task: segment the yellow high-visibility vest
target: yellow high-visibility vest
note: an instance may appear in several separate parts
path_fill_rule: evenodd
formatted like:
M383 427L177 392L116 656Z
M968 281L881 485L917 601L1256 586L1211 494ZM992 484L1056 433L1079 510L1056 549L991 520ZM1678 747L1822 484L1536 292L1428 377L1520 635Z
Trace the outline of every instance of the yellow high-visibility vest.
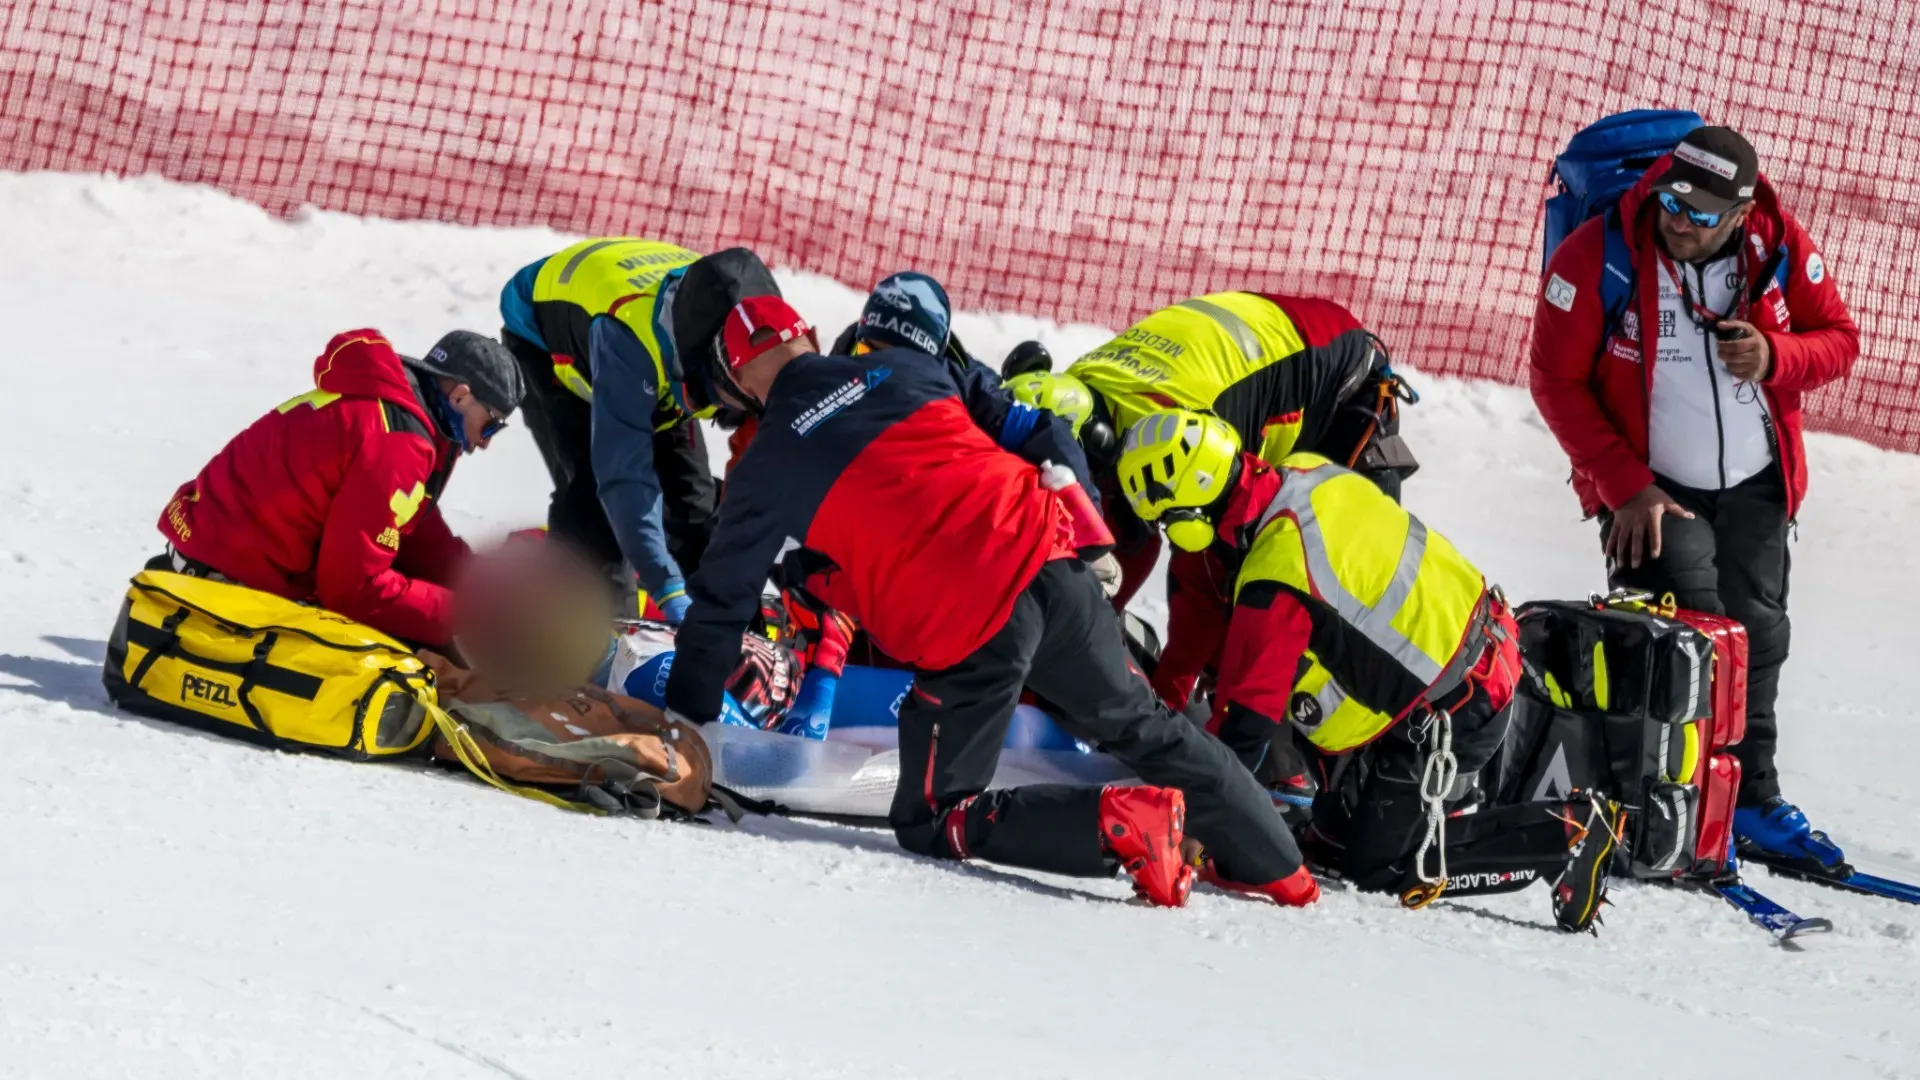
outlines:
M1487 588L1482 574L1443 536L1429 529L1365 478L1312 454L1294 454L1280 462L1283 485L1261 515L1235 587L1236 599L1252 582L1277 582L1315 611L1304 671L1295 679L1291 719L1319 748L1337 754L1374 740L1420 701L1456 688L1483 651Z
M1106 401L1117 433L1122 434L1145 413L1172 407L1216 413L1237 429L1244 449L1276 464L1292 451L1302 432L1305 400L1290 413L1272 414L1266 406L1276 396L1267 382L1290 374L1276 366L1300 359L1308 347L1287 313L1267 298L1248 292L1222 292L1191 299L1156 311L1071 365L1067 370Z
M576 396L591 402L592 388L587 369L587 335L592 319L604 315L616 318L630 329L646 349L655 367L665 428L685 418L673 393L674 380L666 367L657 319L660 284L670 271L689 265L701 256L696 253L665 242L634 238L598 238L581 241L547 258L534 279L532 299L553 354L555 377Z

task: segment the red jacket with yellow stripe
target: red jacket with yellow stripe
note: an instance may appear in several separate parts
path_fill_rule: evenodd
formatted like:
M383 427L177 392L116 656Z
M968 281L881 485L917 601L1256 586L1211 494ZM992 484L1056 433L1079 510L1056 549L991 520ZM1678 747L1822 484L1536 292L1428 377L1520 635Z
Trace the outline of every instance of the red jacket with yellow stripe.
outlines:
M442 646L451 640L449 583L468 546L452 534L434 505L457 457L456 446L440 435L421 402L413 377L388 341L374 329L338 334L314 363L315 389L275 408L231 440L195 477L178 490L161 515L158 527L175 550L243 585L298 601L312 602L410 642Z

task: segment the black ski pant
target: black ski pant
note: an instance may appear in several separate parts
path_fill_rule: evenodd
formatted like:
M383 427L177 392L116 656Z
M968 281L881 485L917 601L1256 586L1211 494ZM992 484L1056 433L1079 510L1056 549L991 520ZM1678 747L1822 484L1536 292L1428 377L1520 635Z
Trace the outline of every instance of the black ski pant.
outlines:
M1780 672L1789 653L1790 625L1787 610L1790 568L1786 498L1783 477L1775 467L1732 487L1714 492L1692 489L1656 476L1658 486L1695 515L1692 520L1669 514L1662 519L1662 551L1658 558L1644 560L1639 568L1609 564L1609 585L1648 591L1657 597L1670 592L1679 607L1732 618L1746 626L1749 642L1747 730L1743 741L1731 748L1743 767L1739 805L1755 805L1780 793L1775 760L1778 731L1776 711ZM1603 545L1612 528L1611 514L1600 515Z
M600 501L591 458L591 407L555 379L551 357L537 346L505 330L501 338L519 363L527 390L522 414L550 473L554 485L547 522L550 535L572 544L601 566L620 567L625 559ZM691 422L654 434L654 463L663 494L663 518L668 550L689 578L694 572L712 534L717 490L700 424Z
M1432 720L1423 714L1400 722L1374 742L1347 755L1320 759L1323 781L1307 834L1310 848L1360 890L1403 892L1421 881L1416 861L1428 829L1428 811L1421 792L1422 775L1432 746ZM1560 802L1497 807L1475 806L1472 812L1448 816L1445 840L1446 864L1453 894L1509 891L1558 874L1568 857L1568 828L1555 814L1565 812ZM1495 756L1505 737L1510 709L1488 710L1483 696L1452 713L1452 747L1460 780L1449 794L1448 811L1456 811L1477 802L1472 779ZM1431 875L1439 869L1439 853L1430 848L1425 857L1425 871Z
M1363 890L1399 890L1415 882L1414 860L1427 829L1427 806L1421 795L1422 778L1432 746L1432 717L1423 710L1395 724L1373 742L1339 757L1322 759L1328 776L1316 801L1310 829L1314 844L1332 856L1333 868ZM1471 702L1452 716L1452 746L1459 776L1472 776L1491 760L1503 740L1508 711L1494 713Z
M1187 801L1187 833L1203 843L1224 877L1260 886L1290 875L1300 864L1299 852L1264 790L1219 741L1161 704L1129 655L1117 620L1089 568L1078 560L1050 561L1021 595L1003 628L964 661L940 671L919 672L900 714L901 776L889 819L904 849L938 858L978 857L994 862L1081 877L1111 873L1099 826L1100 787L1048 784L987 792L1009 723L1024 685L1048 702L1060 727L1118 759L1148 784L1181 789Z

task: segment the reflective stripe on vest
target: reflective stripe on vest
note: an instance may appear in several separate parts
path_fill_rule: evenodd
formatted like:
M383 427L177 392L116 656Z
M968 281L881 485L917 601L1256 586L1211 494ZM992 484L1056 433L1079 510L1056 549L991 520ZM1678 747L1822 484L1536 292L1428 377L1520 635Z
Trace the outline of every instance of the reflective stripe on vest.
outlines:
M1074 362L1067 370L1107 402L1117 432L1121 434L1145 413L1170 406L1209 411L1222 393L1261 370L1299 355L1307 345L1288 315L1274 302L1252 293L1227 291L1190 299L1152 312L1116 337Z
M1318 619L1291 697L1290 719L1320 748L1336 754L1371 741L1422 703L1441 700L1458 689L1485 647L1487 601L1484 579L1443 537L1433 533L1362 478L1316 455L1298 454L1287 457L1282 486L1255 523L1252 543L1235 592L1262 579L1282 584L1331 612L1331 618ZM1320 651L1337 644L1343 634L1349 642L1337 651L1358 664L1360 655L1349 651L1359 637L1404 673L1367 675L1368 666L1329 668ZM1389 570L1390 530L1397 520L1405 529ZM1370 604L1352 590L1379 591ZM1337 552L1329 549L1329 539L1354 547ZM1367 686L1341 682L1356 677L1369 678ZM1344 581L1335 566L1344 566L1353 578ZM1416 626L1395 625L1402 618L1420 620ZM1341 486L1323 494L1322 486L1337 481Z
M1297 710L1293 718L1295 724L1311 738L1348 700L1348 695L1337 679L1323 668L1316 665L1314 670L1326 674L1326 680L1318 690L1313 691L1311 695L1318 709L1311 717L1301 716Z
M592 390L590 382L581 374L572 358L553 354L554 375L563 387L582 399L590 403L592 399Z
M557 278L557 284L564 285L570 284L573 277L583 262L592 255L606 248L622 243L619 239L608 239L591 242L574 250L562 267Z
M1296 713L1292 718L1295 725L1317 745L1332 752L1339 752L1364 743L1379 735L1398 718L1381 713L1350 697L1336 676L1318 662L1316 657L1302 683L1302 687L1316 675L1325 675L1325 682L1310 694L1316 707L1314 715L1307 717ZM1461 685L1473 663L1477 662L1486 646L1487 607L1483 602L1475 611L1462 644L1420 700L1429 701L1450 695ZM1322 735L1321 730L1349 701L1361 714L1375 717L1373 723L1356 738L1341 738L1339 731Z
M1311 499L1314 489L1344 470L1325 467L1290 474L1255 526L1257 536L1281 513L1289 513L1297 524L1313 588L1345 620L1429 686L1442 673L1442 666L1392 625L1412 591L1427 548L1427 530L1419 520L1408 515L1410 524L1390 584L1375 604L1368 606L1344 588L1333 568Z
M1177 306L1200 312L1221 325L1238 348L1243 358L1251 365L1257 364L1265 355L1259 339L1252 327L1238 314L1205 298L1196 298L1181 302Z
M561 302L579 309L589 318L609 316L625 324L646 349L653 364L662 406L668 418L657 427L669 427L683 419L666 359L671 340L664 340L657 317L660 284L668 274L697 260L699 254L665 242L627 237L584 240L551 256L536 273L531 298L535 305ZM575 396L592 402L589 357L554 354L554 377Z

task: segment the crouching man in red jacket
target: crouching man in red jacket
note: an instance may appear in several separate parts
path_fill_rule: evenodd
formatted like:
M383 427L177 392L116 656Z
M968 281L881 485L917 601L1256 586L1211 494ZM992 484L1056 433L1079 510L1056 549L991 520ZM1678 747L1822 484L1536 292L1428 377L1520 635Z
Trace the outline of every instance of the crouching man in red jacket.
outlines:
M715 535L687 589L691 600L664 695L670 712L701 723L714 721L768 576L778 562L828 605L858 620L881 650L915 668L915 683L900 710L900 777L889 817L899 843L910 852L942 859L976 858L1070 875L1095 876L1124 867L1148 901L1182 906L1195 876L1179 848L1187 830L1207 847L1215 877L1291 906L1311 903L1319 892L1265 792L1222 743L1163 707L1129 657L1118 625L1089 564L1113 543L1090 499L1061 462L1040 467L1006 450L977 420L986 383L957 381L948 366L896 347L853 357L821 356L811 330L777 297L754 297L729 313L710 377L719 399L759 416L759 431L728 481ZM1150 786L1033 785L988 791L1004 736L1024 685L1048 701L1064 729L1112 754Z
M1554 251L1536 310L1531 349L1530 390L1546 422L1572 460L1574 485L1587 516L1598 516L1611 585L1672 594L1681 607L1732 617L1746 625L1751 645L1746 739L1734 748L1744 771L1734 829L1745 849L1834 868L1842 863L1840 851L1781 795L1774 762L1778 679L1789 649L1787 533L1807 488L1802 396L1846 374L1858 354L1858 332L1813 241L1760 174L1754 148L1729 127L1695 129L1620 199L1617 216L1590 219ZM1633 283L1616 314L1604 309L1609 279Z
M498 341L466 331L449 332L422 360L400 356L383 336L371 329L340 333L314 362L315 389L283 403L236 436L167 505L158 522L169 548L148 567L218 578L301 602L318 604L409 643L444 647L452 640L449 585L468 548L446 525L436 505L458 455L487 447L524 396L521 375L510 354Z

